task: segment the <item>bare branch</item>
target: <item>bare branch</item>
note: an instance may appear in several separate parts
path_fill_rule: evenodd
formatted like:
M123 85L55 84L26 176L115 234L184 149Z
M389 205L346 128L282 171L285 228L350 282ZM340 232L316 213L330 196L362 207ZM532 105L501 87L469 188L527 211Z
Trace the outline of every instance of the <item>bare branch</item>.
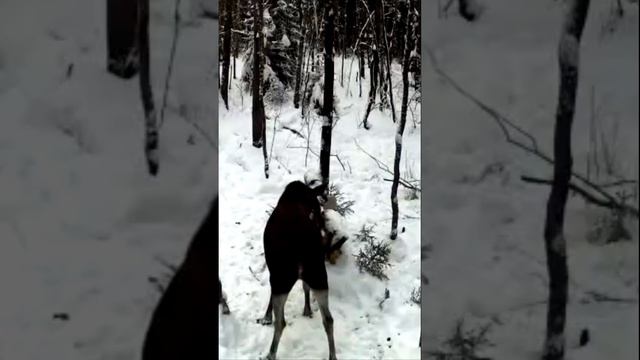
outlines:
M299 131L286 126L282 126L282 128L288 130L299 137L303 139L305 139L304 135L299 132Z
M420 188L410 184L411 183L408 183L403 180L399 180L399 184L408 189L413 190L420 192L421 192L421 190ZM383 181L393 182L393 179L390 179L384 178Z
M379 160L362 148L359 144L355 138L354 141L355 142L357 147L368 156L377 164L378 168L392 175L393 175L392 169L391 171L388 166ZM411 181L409 181L401 177L400 180L399 178L401 184L406 187L416 191L421 192L420 188L413 185L411 185ZM383 179L388 181L390 180L388 179Z
M551 165L554 164L554 160L548 155L539 149L536 139L530 134L518 126L511 120L494 109L490 107L473 95L468 92L445 72L439 66L431 49L426 47L428 56L432 64L433 69L453 87L456 91L479 107L483 111L493 118L503 133L507 142L523 150L536 156ZM591 181L586 177L581 174L572 171L571 175L583 183L604 198L610 203L618 203L614 196L608 193L601 187ZM524 136L529 142L529 144L523 142L515 139L511 136L510 129ZM622 210L629 212L638 217L638 209L628 206L624 206Z
M616 201L602 200L588 192L588 191L573 183L569 183L569 188L576 193L580 195L588 202L598 206L616 210L620 210L624 212L629 213L637 217L639 216L638 210L625 204L622 204ZM553 183L552 180L538 178L534 177L526 176L521 176L521 180L528 183L539 184L551 185Z
M303 149L308 151L317 157L321 156L316 152L310 148L306 147L296 146L287 146L287 148L296 149ZM336 158L343 169L343 171L346 171L346 168L339 155L335 154L330 154L331 157L335 157Z

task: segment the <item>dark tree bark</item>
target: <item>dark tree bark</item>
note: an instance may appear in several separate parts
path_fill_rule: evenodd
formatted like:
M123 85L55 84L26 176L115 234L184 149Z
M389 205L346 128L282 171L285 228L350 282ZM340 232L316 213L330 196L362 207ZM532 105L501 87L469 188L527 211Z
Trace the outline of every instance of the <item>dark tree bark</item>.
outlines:
M325 4L325 11L324 15L325 19L324 30L324 91L323 106L321 112L323 119L321 134L320 167L325 200L329 188L330 162L330 157L332 133L333 99L334 72L333 53L334 29L334 0L327 0Z
M402 138L405 127L407 115L409 82L408 74L410 63L410 55L413 45L411 32L412 24L411 17L408 13L412 7L411 1L407 0L405 9L406 21L404 37L404 43L405 47L404 51L402 72L403 90L400 120L397 127L395 143L394 173L391 192L392 218L391 233L390 238L394 241L397 237L397 232L399 212L398 199L397 193L400 176L400 164L402 149Z
M298 45L298 54L296 68L296 72L294 92L294 107L297 109L300 105L301 96L300 92L302 77L302 67L304 55L304 41L306 32L304 28L303 19L304 21L302 2L301 0L297 0L297 5L299 13L299 27L301 34L300 39Z
M386 56L386 75L385 89L388 85L388 92L389 102L392 114L392 119L395 124L396 121L395 106L393 98L393 89L391 75L391 62L392 60L390 55L389 46L387 39L386 29L383 22L383 29L382 27L384 41L383 43L385 56Z
M254 16L253 25L254 35L253 58L252 93L252 128L253 146L259 148L264 145L265 119L265 113L262 92L262 60L264 56L262 49L264 39L262 34L263 22L263 11L262 0L255 0L254 5Z
M357 22L357 5L356 0L346 0L346 15L345 23L346 27L345 40L345 48L352 48L356 40L356 37L358 33Z
M149 12L149 0L137 0L139 14L138 29L138 41L140 49L140 85L142 102L145 115L145 154L149 173L153 176L157 175L159 165L158 150L158 131L157 116L154 104L150 75L149 34L148 35Z
M369 97L367 107L364 118L363 123L364 128L368 130L370 127L368 122L368 118L373 107L375 103L376 92L378 84L377 85L378 75L378 52L374 49L371 55L373 59L369 62L370 72L370 86Z
M589 0L572 0L565 18L561 37L558 49L558 57L560 72L560 83L554 135L554 172L552 188L547 204L544 235L549 281L549 290L546 333L543 355L544 360L560 360L564 358L565 339L564 332L566 317L566 307L568 292L568 273L566 247L566 241L564 235L564 223L565 211L572 169L571 135L578 84L579 46L589 7Z
M107 0L107 71L121 78L127 79L131 78L137 74L139 70L139 51L137 43L138 41L136 33L138 26L138 6L136 2L127 0Z
M231 51L231 38L233 23L233 4L234 0L224 0L219 3L224 5L224 26L223 49L221 84L221 96L225 104L226 109L229 110L228 102L229 82Z
M362 53L363 52L360 52L359 57L359 71L360 79L365 79L365 59Z

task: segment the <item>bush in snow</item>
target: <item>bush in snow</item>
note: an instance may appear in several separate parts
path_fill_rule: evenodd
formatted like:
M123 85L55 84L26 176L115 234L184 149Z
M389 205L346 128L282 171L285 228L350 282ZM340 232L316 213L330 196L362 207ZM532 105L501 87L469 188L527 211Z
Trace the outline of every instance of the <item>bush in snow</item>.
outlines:
M490 329L490 323L477 329L465 330L462 318L457 323L454 331L450 338L443 343L444 350L431 351L427 353L428 358L432 358L438 360L481 360L489 358L478 355L478 352L484 348L494 346L487 338L488 333Z
M598 216L587 236L589 242L596 244L605 244L614 243L625 240L631 240L632 237L625 224L626 217L624 212L618 209L611 209ZM629 196L623 192L619 192L617 196L621 204L625 204Z
M360 231L356 235L356 239L361 242L368 242L375 239L375 237L373 234L373 230L375 226L376 225L372 225L368 226L366 224L364 225L363 225Z
M365 271L377 278L382 280L388 278L385 273L386 268L391 266L389 260L391 249L390 243L385 241L377 241L375 237L368 232L364 235L361 231L356 237L360 239L367 238L366 243L364 247L360 249L359 253L355 255L356 263L361 273ZM363 231L365 228L363 225Z
M352 206L353 206L355 202L351 200L346 200L343 194L338 186L334 184L331 184L328 191L328 195L335 198L336 202L336 210L341 216L345 217L346 215L353 214Z

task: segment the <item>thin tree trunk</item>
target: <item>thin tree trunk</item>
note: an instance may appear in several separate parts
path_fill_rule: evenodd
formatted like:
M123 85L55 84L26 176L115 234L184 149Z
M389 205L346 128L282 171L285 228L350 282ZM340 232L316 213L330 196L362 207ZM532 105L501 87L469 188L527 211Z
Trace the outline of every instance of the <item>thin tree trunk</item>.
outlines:
M327 0L325 7L324 50L325 56L324 63L324 94L322 111L323 123L321 133L320 167L325 200L328 192L330 171L330 157L332 134L333 98L334 71L333 54L334 30L334 0Z
M378 76L377 72L378 68L378 53L376 49L373 49L372 54L373 60L369 61L370 71L370 84L369 97L368 102L363 121L363 125L366 130L370 129L368 118L373 107L375 103Z
M406 25L404 37L404 43L405 47L404 52L402 74L403 86L403 90L401 110L400 120L397 127L397 131L395 143L394 173L391 192L392 218L391 233L390 238L394 241L397 237L397 232L399 212L398 198L397 193L400 176L400 164L402 149L402 139L407 117L408 97L409 81L408 74L410 59L410 54L412 46L411 41L411 25L410 16L406 16ZM407 15L411 6L411 1L407 0L406 9Z
M340 86L344 88L344 81L343 83L344 75L344 63L345 59L346 49L343 50L341 65L341 73L340 82Z
M301 32L300 38L298 46L298 55L296 69L296 73L294 91L294 108L299 108L301 96L300 92L302 77L302 69L304 54L304 45L305 33L303 19L303 12L302 1L298 0L297 3L299 14L299 28Z
M149 35L148 33L149 13L149 0L137 0L139 17L138 26L138 41L140 52L140 86L142 102L145 115L145 154L149 173L153 176L157 175L159 166L158 145L158 131L157 116L154 104L150 75Z
M575 103L578 84L579 51L580 41L586 20L589 6L589 0L571 0L565 19L558 49L558 56L560 72L560 84L554 135L554 171L552 188L547 205L544 234L547 267L549 278L549 290L546 333L543 355L544 360L560 360L564 358L565 339L564 332L566 317L566 307L568 292L568 272L566 248L566 241L564 235L564 219L572 168L571 139L572 124L575 111Z
M393 89L391 77L391 64L392 60L390 56L390 52L387 37L386 28L383 21L382 29L383 33L382 35L384 40L384 50L386 57L386 68L387 70L386 75L388 86L389 91L388 93L389 99L392 115L392 119L395 124L396 122L395 106L393 99ZM383 0L380 0L382 4L383 4ZM383 5L380 6L384 9Z
M263 13L262 4L262 0L256 0L254 4L254 25L253 67L252 88L252 128L253 146L259 148L264 145L263 140L264 140L265 114L264 105L262 95L262 60L263 54L262 47L263 43L262 22Z
M232 0L222 0L220 4L224 4L225 17L224 18L224 27L223 52L221 82L221 95L227 110L229 109L228 103L229 83L231 48L231 34L233 14L233 7Z
M138 40L139 16L138 3L127 0L107 0L107 71L118 77L125 79L131 78L138 73L140 65Z

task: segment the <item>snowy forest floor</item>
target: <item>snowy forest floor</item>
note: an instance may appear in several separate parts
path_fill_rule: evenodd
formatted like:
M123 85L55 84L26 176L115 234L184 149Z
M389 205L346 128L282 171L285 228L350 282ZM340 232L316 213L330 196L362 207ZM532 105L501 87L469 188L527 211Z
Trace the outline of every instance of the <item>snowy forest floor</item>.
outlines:
M368 274L359 272L354 256L364 244L356 240L355 235L364 226L375 225L374 234L378 240L388 240L391 226L390 182L383 180L392 176L379 169L375 163L361 148L393 169L396 126L389 111L381 112L377 108L370 115L371 130L361 127L369 88L368 75L363 85L361 98L356 80L357 61L347 86L349 59L345 60L345 87L340 86L340 57L335 60L336 75L335 92L338 114L332 134L332 153L330 181L339 187L345 199L354 201L353 214L346 215L342 231L351 237L342 248L343 254L335 265L327 264L337 355L340 359L419 359L420 307L411 301L412 290L420 288L420 197L401 186L398 191L400 212L399 229L405 229L392 244L390 267L387 272L388 280L379 280ZM311 128L305 126L299 109L295 109L290 101L283 106L267 106L267 149L271 159L268 180L264 175L262 150L251 145L251 97L232 83L230 95L230 110L220 107L219 131L220 135L219 177L220 185L220 274L232 313L230 317L222 316L219 327L220 359L252 359L267 352L273 333L273 327L257 324L256 319L264 315L269 295L269 273L265 265L262 238L269 211L275 205L286 184L294 180L301 180L307 170L319 171L320 133L322 121L316 114L311 117ZM298 282L290 294L285 309L287 323L278 352L280 359L315 359L329 356L326 338L316 303L312 300L313 320L302 317L303 301L302 283ZM415 125L409 113L403 143L401 169L403 177L420 178L420 124ZM401 94L401 68L397 63L393 70L394 94L399 116L399 101ZM309 128L310 132L310 151L305 161ZM385 294L385 289L389 289L389 298L380 306ZM420 104L415 111L415 120L419 121ZM238 85L242 64L238 60Z
M188 121L198 124L209 137L216 140L217 86L215 59L218 22L193 18L185 1L182 13L185 24L180 34L165 121L160 131L160 170L158 178L148 176L143 152L144 122L138 78L120 80L106 72L106 1L62 0L47 2L36 0L9 0L0 2L0 360L139 359L144 333L160 294L149 277L165 282L169 270L162 262L178 264L216 191L216 151ZM152 82L157 107L162 95L172 37L174 0L155 0L151 2L150 22ZM70 63L74 65L70 76L66 76ZM194 145L189 144L189 136L194 136Z
M561 26L563 1L485 0L483 13L475 23L468 23L453 13L447 18L438 18L437 2L423 2L423 122L425 137L423 144L423 191L425 206L423 237L430 249L422 269L430 282L423 290L423 354L442 348L441 343L452 336L457 319L464 318L467 330L491 324L487 337L494 345L477 354L490 359L539 360L545 332L547 287L547 275L543 236L544 218L550 187L525 183L520 180L521 175L551 178L553 167L507 143L495 121L458 93L435 72L426 52L427 46L432 49L441 68L471 93L508 116L518 125L537 138L540 148L551 154L558 86L557 44ZM632 240L605 245L590 243L588 234L596 228L596 218L608 212L587 204L578 196L571 196L568 203L565 233L567 238L570 279L570 294L566 332L568 360L609 359L630 360L638 358L638 221L629 219L625 224ZM619 175L638 180L638 7L623 1L627 12L615 22L610 8L616 1L592 1L582 45L579 90L573 133L574 170L585 173L589 145L590 93L593 86L598 111L596 117L614 154ZM582 348L577 348L580 330L590 330L591 342ZM614 298L631 299L631 303L597 300L592 291Z

